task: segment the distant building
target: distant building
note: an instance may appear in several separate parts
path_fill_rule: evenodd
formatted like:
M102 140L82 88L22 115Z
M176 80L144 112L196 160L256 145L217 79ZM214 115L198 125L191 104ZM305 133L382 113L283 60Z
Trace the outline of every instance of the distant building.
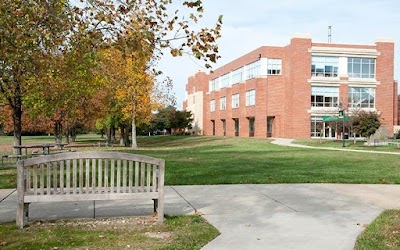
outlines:
M184 109L189 110L194 114L194 133L224 136L307 138L320 137L336 139L341 137L340 128L323 119L329 116L338 116L339 104L351 116L356 110L377 111L383 119L383 124L389 134L393 134L393 127L398 124L398 91L397 83L394 79L394 42L390 40L377 40L375 45L336 44L330 43L313 43L310 37L297 35L292 38L290 44L284 47L263 46L217 69L212 73L199 72L189 78L186 86L187 98L183 105Z

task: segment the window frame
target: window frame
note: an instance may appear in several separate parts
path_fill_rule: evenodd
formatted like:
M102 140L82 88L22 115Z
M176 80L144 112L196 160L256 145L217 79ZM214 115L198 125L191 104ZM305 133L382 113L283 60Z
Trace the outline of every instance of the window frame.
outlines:
M376 77L376 58L358 57L349 57L350 58L347 58L348 62L347 64L348 70L348 74L349 78L373 79L377 78ZM359 72L354 73L354 68L357 68L355 67L359 67ZM364 73L364 69L368 71L368 73Z
M234 94L232 96L232 106L233 110L235 108L239 108L240 106L240 94L238 93Z
M311 86L311 100L310 100L312 109L313 108L330 108L337 107L339 100L339 87L333 86ZM322 97L321 101L317 100ZM324 91L320 90L324 89ZM331 91L334 90L336 91ZM331 101L326 101L329 100Z
M313 77L334 78L339 76L339 57L331 56L323 56L314 55L311 59L311 76ZM322 72L317 70L322 68L317 68L317 65L323 65ZM327 67L331 67L332 69L331 71L327 71Z
M222 97L220 99L220 110L226 110L226 96Z
M278 58L272 58L267 60L267 75L282 75L282 59Z
M255 89L251 89L251 90L246 91L246 106L254 106L256 102L256 91Z
M351 86L350 88L349 86L348 97L348 102L349 108L358 109L356 108L363 109L375 109L376 105L376 88L372 87L359 87ZM373 95L371 95L371 92L369 93L362 90L367 90L371 91L372 90ZM367 98L367 102L364 102L363 96ZM362 105L366 103L368 105ZM354 91L357 90L359 91Z
M210 102L210 112L215 112L215 107L216 103L215 99L212 99Z

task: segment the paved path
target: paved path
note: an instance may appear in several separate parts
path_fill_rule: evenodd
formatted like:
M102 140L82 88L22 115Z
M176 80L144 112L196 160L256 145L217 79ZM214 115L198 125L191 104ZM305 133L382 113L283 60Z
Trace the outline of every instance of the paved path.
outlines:
M298 144L293 143L294 139L280 138L276 138L270 143L282 146L296 147L301 148L309 148L321 150L325 150L342 151L346 151L362 153L384 154L395 155L400 155L400 152L387 152L383 151L367 150L362 150L350 149L345 147L341 148L325 147L320 147L310 146Z
M263 185L221 185L199 186L166 186L166 214L191 214L199 210L222 234L203 248L205 249L341 249L352 250L358 234L386 208L400 208L400 185L357 185L335 184L285 184ZM132 204L126 201L110 202L67 202L47 204L31 204L30 215L31 220L44 220L67 218L119 216L134 215L148 215L152 208L152 202L148 201ZM16 190L0 190L0 221L15 221L16 205Z

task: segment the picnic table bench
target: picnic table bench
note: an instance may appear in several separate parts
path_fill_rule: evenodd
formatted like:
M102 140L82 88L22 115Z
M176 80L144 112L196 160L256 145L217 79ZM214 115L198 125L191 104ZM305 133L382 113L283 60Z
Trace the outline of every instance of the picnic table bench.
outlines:
M157 214L158 223L162 223L164 216L164 160L140 155L116 152L73 152L53 155L49 155L17 161L17 210L16 223L19 228L23 228L29 217L29 204L35 202L85 201L92 200L133 200L137 198L148 198L154 200L154 210Z

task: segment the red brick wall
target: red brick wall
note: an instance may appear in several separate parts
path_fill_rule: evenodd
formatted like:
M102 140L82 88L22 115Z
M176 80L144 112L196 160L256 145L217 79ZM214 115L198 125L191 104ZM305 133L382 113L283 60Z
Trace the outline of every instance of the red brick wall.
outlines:
M285 114L285 118L287 119L285 126L285 131L287 128L287 133L285 133L285 137L298 138L310 138L310 115L307 111L311 109L310 101L311 91L310 83L308 81L311 75L311 54L308 50L312 47L311 39L307 39L293 38L287 49L290 56L289 65L290 70L289 75L288 92L290 92L288 103L290 111Z
M310 138L311 83L308 81L311 77L311 54L309 50L312 46L327 47L377 49L380 53L376 62L376 70L377 80L381 83L377 86L376 95L376 107L384 119L389 132L392 132L393 124L398 124L397 109L397 83L393 83L394 68L393 61L394 48L393 43L378 43L374 45L357 45L314 43L309 38L293 38L290 45L283 47L273 47L265 46L257 49L217 69L210 76L201 71L188 80L187 90L190 94L194 85L196 91L201 91L205 93L203 102L204 118L203 130L205 135L212 135L213 129L211 120L215 120L215 134L220 136L224 135L222 119L226 121L226 136L235 136L233 118L238 118L240 126L239 136L249 137L249 117L255 117L255 136L265 138L267 134L267 116L275 117L272 137L305 138ZM282 58L282 75L270 75L264 78L255 78L239 84L208 93L209 81L213 79L257 60L260 54L262 58ZM339 92L341 101L347 108L348 96L348 78L342 78ZM246 91L256 89L256 106L245 107ZM240 93L240 107L232 109L232 94ZM222 96L226 96L226 110L220 110L220 100ZM210 113L210 102L215 99L215 111Z
M376 78L380 83L376 89L376 108L381 114L382 122L384 126L386 126L388 133L393 133L393 126L395 122L397 116L395 113L394 105L392 104L393 100L393 96L397 94L396 90L393 85L394 73L394 43L385 43L377 42L376 47L380 54L376 60Z

